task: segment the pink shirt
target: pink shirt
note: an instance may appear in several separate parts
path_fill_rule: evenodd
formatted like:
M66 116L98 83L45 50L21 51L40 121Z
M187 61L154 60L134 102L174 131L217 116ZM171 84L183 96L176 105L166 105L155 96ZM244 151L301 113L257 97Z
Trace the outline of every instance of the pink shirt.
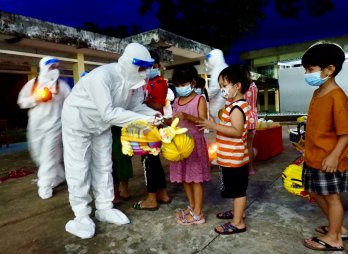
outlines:
M245 95L245 98L250 107L250 110L248 130L256 129L258 120L257 109L257 101L258 89L254 82L252 82L248 90Z

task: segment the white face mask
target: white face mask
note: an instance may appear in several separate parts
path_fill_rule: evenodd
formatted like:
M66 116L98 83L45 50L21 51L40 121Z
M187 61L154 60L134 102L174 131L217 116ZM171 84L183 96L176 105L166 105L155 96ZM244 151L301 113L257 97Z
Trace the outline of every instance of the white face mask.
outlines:
M127 82L129 85L130 86L129 89L135 89L140 87L146 84L146 72L144 71L140 71L142 72L134 72L130 74L127 78Z
M47 76L47 78L51 80L52 81L57 80L59 77L60 73L58 69L55 69L48 71Z
M230 84L229 85L225 86L227 87L221 88L221 95L224 99L228 100L226 99L233 99L237 94L238 90L235 91L233 95L232 93L231 95L230 90L234 85Z

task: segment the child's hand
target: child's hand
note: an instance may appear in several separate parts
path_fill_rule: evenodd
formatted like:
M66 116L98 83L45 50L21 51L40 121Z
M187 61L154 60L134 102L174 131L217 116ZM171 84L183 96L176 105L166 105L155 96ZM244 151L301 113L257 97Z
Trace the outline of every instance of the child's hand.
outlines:
M215 129L216 125L216 124L212 118L211 117L208 121L208 119L200 120L197 121L196 126L200 127L199 128L199 130L204 130L205 128L214 129Z
M337 171L338 160L337 156L331 154L325 158L322 163L322 171L328 173L333 173Z
M175 118L179 118L180 120L184 120L185 118L185 116L183 112L178 112L173 116L174 120Z
M164 125L170 126L173 120L173 118L164 118Z

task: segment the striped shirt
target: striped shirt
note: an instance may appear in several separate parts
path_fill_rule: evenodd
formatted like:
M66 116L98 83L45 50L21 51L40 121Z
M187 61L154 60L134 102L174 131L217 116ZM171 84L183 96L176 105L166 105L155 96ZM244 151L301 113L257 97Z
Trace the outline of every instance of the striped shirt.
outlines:
M245 120L243 128L243 132L241 137L235 138L229 137L225 135L220 132L217 132L216 137L218 147L217 152L217 162L219 166L236 168L244 165L249 162L249 158L247 144L247 129L249 122L250 107L249 107L247 102L243 99L234 102L223 109L220 119L220 124L226 126L232 126L230 115L233 110L238 110L238 108L243 112Z

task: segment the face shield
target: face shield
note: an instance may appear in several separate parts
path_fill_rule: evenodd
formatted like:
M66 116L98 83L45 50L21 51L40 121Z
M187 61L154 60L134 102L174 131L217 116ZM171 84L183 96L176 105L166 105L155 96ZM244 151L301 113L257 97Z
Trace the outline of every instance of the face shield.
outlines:
M133 58L132 60L132 64L133 64L140 67L147 68L151 68L153 66L154 62L154 60L152 59L149 61L142 60L137 58Z
M140 67L138 69L138 74L141 80L132 86L132 89L136 89L146 84L146 80L148 79L147 74L147 70L149 70L153 65L154 61L145 61L140 59L134 58L133 57L132 64Z
M206 64L207 68L211 70L215 67L220 65L224 65L225 63L225 61L223 53L220 49L215 49L206 55Z
M145 80L146 78L146 69L152 67L154 63L154 59L152 59L150 54L148 50L142 45L137 43L131 43L126 47L124 52L120 58L118 62L122 71L122 75L130 85L130 89L135 89L140 87L146 84Z
M39 64L40 70L39 76L42 80L47 81L56 81L59 77L60 73L58 68L59 64L59 60L55 58L51 57L45 57L41 59Z
M208 72L212 70L213 66L209 63L209 59L210 59L212 55L210 53L206 55L205 58L204 62L205 66L205 70L208 71Z

